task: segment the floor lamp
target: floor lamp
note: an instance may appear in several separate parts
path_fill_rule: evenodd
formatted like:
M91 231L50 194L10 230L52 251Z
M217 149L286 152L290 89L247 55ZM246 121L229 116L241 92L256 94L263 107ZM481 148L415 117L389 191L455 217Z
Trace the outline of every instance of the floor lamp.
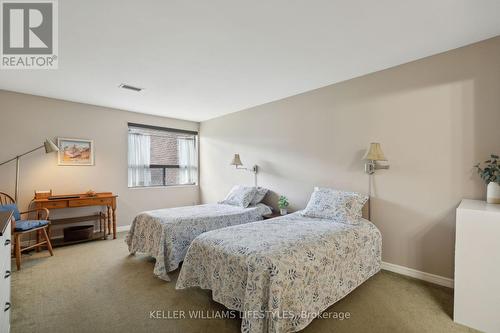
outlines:
M16 160L16 170L15 191L15 201L18 202L19 181L20 159L23 156L42 148L45 148L45 152L48 153L55 152L59 151L59 149L55 143L48 139L46 139L42 145L26 152L6 161L2 163L0 163L0 166L10 162Z

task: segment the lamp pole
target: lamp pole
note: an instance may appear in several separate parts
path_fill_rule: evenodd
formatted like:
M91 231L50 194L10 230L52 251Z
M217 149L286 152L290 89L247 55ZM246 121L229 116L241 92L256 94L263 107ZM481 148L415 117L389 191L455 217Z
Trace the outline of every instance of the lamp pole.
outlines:
M20 156L16 157L16 171L15 188L15 198L16 204L18 201L19 183L19 181L20 163Z
M58 147L50 140L46 139L43 145L39 146L24 153L16 156L4 162L0 163L0 167L1 166L10 162L16 160L16 167L15 190L15 201L18 202L19 192L19 183L20 163L20 159L21 157L26 155L39 149L44 148L46 153L55 152L59 151Z
M20 162L20 157L21 157L35 151L44 147L44 145L42 145L38 147L19 155L6 161L2 163L0 163L0 166L8 163L14 160L16 160L16 169L15 188L15 193L14 197L16 202L18 202L19 188L19 182Z

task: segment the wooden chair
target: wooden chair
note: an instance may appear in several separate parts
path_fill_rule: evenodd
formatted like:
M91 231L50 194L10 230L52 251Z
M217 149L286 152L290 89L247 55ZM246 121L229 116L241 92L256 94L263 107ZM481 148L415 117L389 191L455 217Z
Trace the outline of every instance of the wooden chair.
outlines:
M10 210L14 211L13 218L14 216L15 221L12 225L14 244L16 263L17 269L20 270L21 266L21 253L34 248L38 252L43 245L46 246L51 256L54 256L52 246L49 235L50 235L50 229L49 210L45 208L28 210L24 212L19 212L17 205L14 199L6 193L0 192L0 210ZM36 244L22 248L21 247L21 235L30 233L36 233ZM36 219L30 219L30 214L32 214L36 213ZM21 219L22 215L27 215L27 219ZM43 235L44 241L39 241Z

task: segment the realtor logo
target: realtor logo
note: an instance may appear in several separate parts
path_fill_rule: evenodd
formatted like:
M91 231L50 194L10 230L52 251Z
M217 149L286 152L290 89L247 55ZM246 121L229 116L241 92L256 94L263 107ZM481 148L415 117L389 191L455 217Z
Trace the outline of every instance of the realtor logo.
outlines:
M57 69L58 61L58 45L57 4L56 0L39 0L23 1L1 0L1 16L2 21L1 44L2 49L1 54L1 69Z

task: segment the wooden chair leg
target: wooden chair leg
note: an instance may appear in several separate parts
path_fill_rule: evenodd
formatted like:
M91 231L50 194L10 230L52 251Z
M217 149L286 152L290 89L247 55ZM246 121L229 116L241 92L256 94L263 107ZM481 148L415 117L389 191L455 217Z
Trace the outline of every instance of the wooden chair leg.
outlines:
M46 233L48 237L49 241L51 238L51 227L50 222L46 227ZM42 233L43 232L40 232L40 236L43 236ZM48 248L48 246L46 245L42 245L44 246Z
M36 244L39 244L40 242L40 230L37 230L36 233ZM35 249L36 252L40 252L41 248L40 246L36 246Z
M47 233L47 232L46 228L42 228L44 229L41 229L47 242L47 248L50 253L51 256L54 256L53 251L50 239Z
M15 244L15 254L17 270L20 270L21 268L21 234L15 234L14 240Z

